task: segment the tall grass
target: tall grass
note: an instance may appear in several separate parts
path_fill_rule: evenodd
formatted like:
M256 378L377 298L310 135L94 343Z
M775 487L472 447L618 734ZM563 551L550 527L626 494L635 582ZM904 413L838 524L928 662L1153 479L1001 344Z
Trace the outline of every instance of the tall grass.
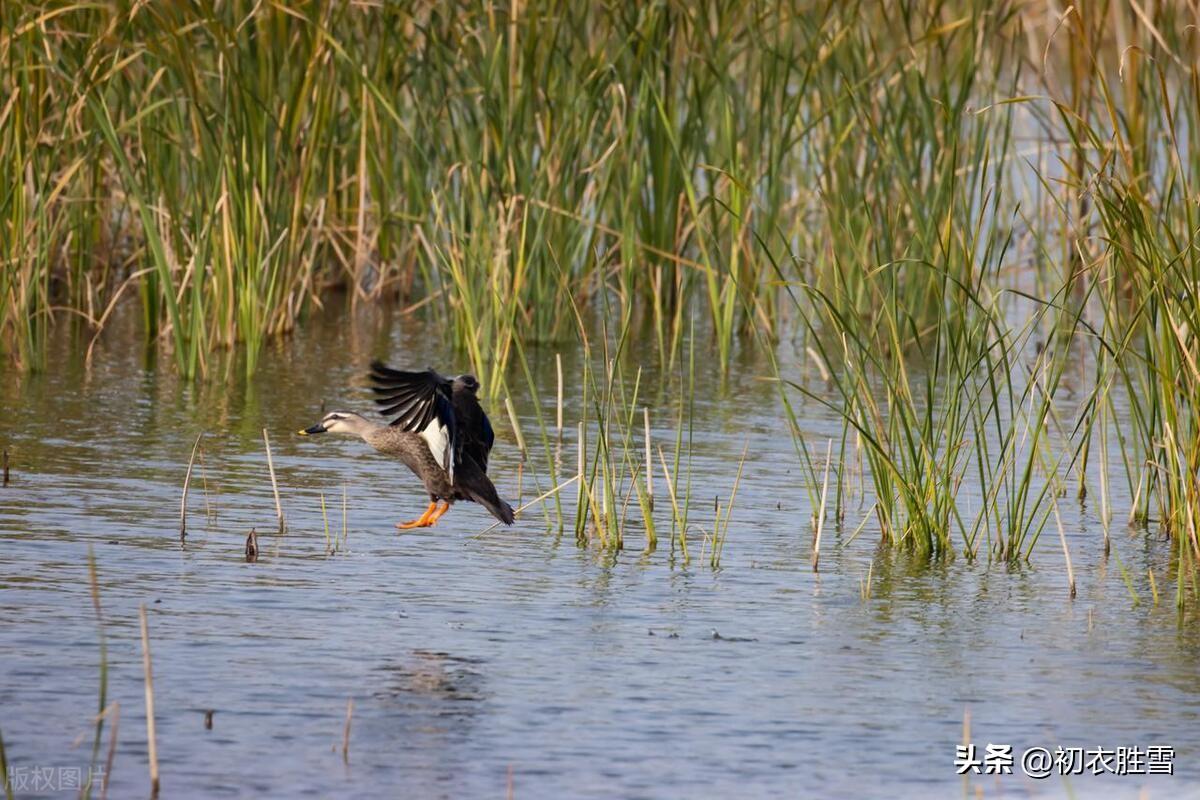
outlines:
M720 0L703 4L512 3L388 4L257 3L236 0L215 5L7 3L0 13L0 58L5 63L0 156L6 187L0 202L5 270L2 341L19 364L35 369L48 320L73 313L95 331L118 296L138 295L148 336L161 342L185 376L205 374L212 350L242 344L251 371L265 339L289 332L308 310L341 287L356 301L402 296L434 298L434 315L484 376L509 363L515 342L562 338L574 328L566 296L585 304L610 291L626 317L645 316L662 362L673 365L693 311L706 317L722 368L727 368L739 331L779 332L778 291L770 265L753 244L755 229L809 240L809 222L832 197L853 212L833 225L838 249L886 247L907 221L861 217L850 198L903 177L913 197L935 196L945 163L923 131L890 118L895 102L919 102L953 120L972 99L972 86L955 84L985 52L981 43L1010 24L1005 14L932 2L889 8L828 2L803 9ZM861 182L862 165L887 151L899 170Z
M204 374L211 350L242 343L251 371L265 339L285 333L335 286L362 300L420 293L440 298L441 316L478 371L507 363L515 338L546 339L571 331L563 293L585 298L615 287L626 311L649 299L661 352L671 356L680 338L682 314L693 294L705 296L726 359L744 305L772 320L743 224L717 206L747 211L757 186L775 208L787 192L772 179L786 158L797 101L785 89L803 54L759 49L788 18L782 9L752 13L740 4L626 6L556 2L356 5L307 2L267 4L236 1L216 4L6 3L0 14L2 164L3 342L20 365L36 369L48 320L72 312L96 330L111 301L137 293L148 336L161 341L185 376ZM711 119L720 119L720 137L710 137Z
M324 303L398 302L413 308L483 376L486 394L499 399L534 344L573 342L585 317L611 320L581 389L590 434L575 530L620 543L627 504L653 525L635 416L647 393L637 365L681 381L686 401L697 362L726 373L740 348L758 348L775 366L811 498L822 481L792 401L805 393L837 410L846 424L833 460L835 515L842 516L860 456L883 539L928 554L1026 558L1073 475L1080 495L1098 482L1105 528L1112 518L1110 458L1123 461L1136 522L1160 522L1178 541L1181 575L1199 558L1200 370L1196 189L1200 184L1200 105L1194 8L1112 1L1063 9L977 0L648 3L459 0L441 4L304 2L14 2L0 8L0 349L20 369L43 369L47 326L67 323L96 338L116 302L138 303L148 341L191 379L236 362L253 371L262 348ZM690 414L671 408L676 441L659 459L669 475L673 541L687 547ZM797 380L774 346L797 335L829 388ZM1071 408L1058 384L1081 363L1089 374L1083 403ZM213 353L236 346L247 358L217 361Z
M314 295L315 265L352 252L327 208L357 208L353 173L333 154L355 151L356 131L336 117L346 100L337 78L350 68L325 30L365 23L361 16L316 5L251 14L252 4L233 3L189 10L174 4L59 4L5 3L0 48L9 105L0 152L8 181L0 201L6 280L3 325L20 363L36 366L36 342L60 298L96 328L131 276L141 303L147 337L163 339L179 370L188 377L203 373L210 350L244 342L251 370L265 338L288 331Z
M1092 279L1101 300L1105 337L1112 346L1098 355L1096 397L1106 418L1121 420L1120 450L1133 503L1129 520L1143 524L1154 521L1178 543L1177 605L1183 605L1185 584L1200 556L1200 488L1196 485L1200 463L1200 327L1200 217L1195 208L1200 181L1200 81L1194 68L1180 70L1179 53L1187 53L1186 43L1170 42L1160 35L1145 50L1127 53L1115 86L1103 70L1096 77L1103 115L1085 119L1063 111L1064 124L1077 148L1086 154L1079 178L1094 202L1097 231L1088 249L1094 264Z
M910 66L885 81L870 80L883 56L902 57L878 43L846 43L842 67L830 78L817 69L812 92L861 97L848 105L831 101L825 123L842 134L811 137L824 182L814 236L799 239L785 229L760 237L829 385L790 380L784 384L840 412L848 429L841 446L861 447L883 539L937 557L957 550L973 558L984 544L1002 559L1027 558L1072 467L1085 476L1090 451L1097 448L1102 520L1109 524L1108 447L1113 422L1132 415L1137 436L1122 447L1138 518L1148 519L1150 502L1195 556L1196 393L1194 318L1195 193L1197 76L1180 54L1194 50L1193 42L1166 42L1154 20L1114 4L1052 21L1045 41L1023 27L1038 22L979 8L911 40ZM1060 152L1058 165L1014 168L1029 155L1013 151L1014 113L1029 108L1022 122ZM1068 421L1057 389L1067 369L1087 358L1096 366L1093 388ZM1050 74L1054 37L1066 42L1066 80ZM1124 52L1104 43L1104 25L1115 20L1125 38ZM1042 205L1024 210L1003 195L1027 196L1031 176ZM1025 40L1044 60L1031 66L1012 50ZM900 7L891 30L914 31L908 7ZM811 487L820 483L806 445L800 443ZM1048 92L1050 101L1026 93L1031 83ZM934 37L950 44L919 49Z

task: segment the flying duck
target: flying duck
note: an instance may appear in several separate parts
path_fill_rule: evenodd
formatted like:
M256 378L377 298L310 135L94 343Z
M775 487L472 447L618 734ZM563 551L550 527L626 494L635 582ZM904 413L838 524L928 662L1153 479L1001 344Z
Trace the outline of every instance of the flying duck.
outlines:
M486 472L495 434L477 398L478 382L474 376L465 374L449 379L430 368L424 371L399 371L374 360L369 377L383 416L390 419L389 425L371 421L354 412L334 411L325 415L321 422L299 432L300 436L329 432L357 435L381 453L398 457L424 484L431 502L420 518L396 525L402 529L433 526L457 500L471 500L484 506L498 521L511 526L515 515L510 505L501 499Z

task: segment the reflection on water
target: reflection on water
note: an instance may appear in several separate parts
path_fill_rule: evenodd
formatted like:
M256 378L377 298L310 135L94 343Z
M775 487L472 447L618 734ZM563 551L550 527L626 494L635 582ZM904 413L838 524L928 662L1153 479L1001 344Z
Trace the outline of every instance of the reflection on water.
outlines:
M137 608L146 603L153 646L160 763L165 796L495 796L505 791L510 768L516 797L862 795L861 787L886 785L892 797L962 796L952 763L969 707L973 740L1027 746L1174 746L1177 777L1075 779L1076 796L1182 797L1200 781L1200 634L1194 619L1175 616L1170 548L1151 533L1114 530L1114 554L1105 557L1094 508L1062 503L1080 594L1070 603L1056 537L1044 536L1029 567L922 562L877 550L871 525L849 542L865 510L854 508L823 546L820 574L809 568L811 508L790 440L779 435L780 407L762 365L745 355L724 387L711 375L698 376L693 512L700 526L711 524L712 496L727 494L744 443L749 455L720 571L658 553L601 553L547 533L537 518L475 538L491 521L478 507L461 503L435 528L398 535L392 525L424 508L423 492L406 470L349 439L302 440L291 433L329 408L366 406L361 367L374 355L411 365L454 365L406 320L383 315L315 321L304 336L275 345L254 381L216 379L190 387L144 363L131 330L109 332L90 369L66 345L48 374L0 381L0 445L11 450L14 484L0 491L0 727L12 766L87 766L100 675L97 630L87 579L87 551L95 552L108 645L109 699L120 702L121 718L111 797L137 796L148 788ZM493 410L499 438L493 469L502 494L517 496L517 455L503 414ZM986 796L1065 796L1067 783L977 778ZM188 454L198 432L206 436L191 488L188 540L178 543L178 502ZM289 530L274 534L274 505L262 451L261 428L269 428ZM331 531L340 532L342 490L347 494L348 551L327 557L320 497L325 495ZM840 430L837 421L811 403L797 409L814 443ZM355 700L348 765L340 757L347 699ZM543 387L553 386L553 356L532 354ZM260 559L246 564L245 537L258 529ZM669 392L651 399L657 417L668 418ZM537 430L527 401L517 404L527 431ZM1151 603L1150 570L1164 598ZM568 423L579 415L568 386Z

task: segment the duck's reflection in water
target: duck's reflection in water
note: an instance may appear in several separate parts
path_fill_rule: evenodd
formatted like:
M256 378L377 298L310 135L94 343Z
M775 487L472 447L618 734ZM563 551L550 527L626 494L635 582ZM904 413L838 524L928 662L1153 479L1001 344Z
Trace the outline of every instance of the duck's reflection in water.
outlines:
M403 735L411 736L415 733L453 738L466 735L486 695L486 685L481 660L456 656L449 653L419 649L376 668L381 680L373 693L384 716L391 721L395 730Z

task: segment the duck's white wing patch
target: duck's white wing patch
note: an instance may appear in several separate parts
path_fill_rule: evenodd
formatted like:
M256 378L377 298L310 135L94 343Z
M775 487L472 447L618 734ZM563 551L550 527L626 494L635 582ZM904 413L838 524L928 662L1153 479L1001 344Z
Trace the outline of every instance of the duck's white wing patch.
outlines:
M454 479L453 445L450 428L440 422L435 416L430 423L419 433L426 442L431 452L440 465L445 469L452 484Z

